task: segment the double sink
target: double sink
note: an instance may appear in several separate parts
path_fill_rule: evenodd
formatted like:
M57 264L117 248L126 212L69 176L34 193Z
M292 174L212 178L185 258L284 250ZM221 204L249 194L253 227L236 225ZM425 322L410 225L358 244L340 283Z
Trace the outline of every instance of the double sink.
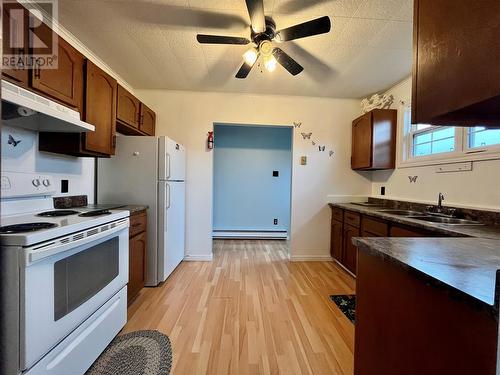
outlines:
M425 213L417 211L408 210L388 209L382 209L382 207L374 204L358 203L352 203L376 209L376 211L383 213L404 217L410 219L418 220L426 222L433 223L449 225L484 225L483 223L476 221L469 220L456 218L440 214L430 213Z

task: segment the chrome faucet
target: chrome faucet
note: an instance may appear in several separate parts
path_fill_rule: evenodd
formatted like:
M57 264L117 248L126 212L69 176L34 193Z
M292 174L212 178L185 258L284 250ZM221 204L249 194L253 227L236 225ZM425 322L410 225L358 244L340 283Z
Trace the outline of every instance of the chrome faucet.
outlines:
M438 195L438 203L437 210L438 212L442 212L443 208L442 202L446 199L445 198L444 194L440 192Z

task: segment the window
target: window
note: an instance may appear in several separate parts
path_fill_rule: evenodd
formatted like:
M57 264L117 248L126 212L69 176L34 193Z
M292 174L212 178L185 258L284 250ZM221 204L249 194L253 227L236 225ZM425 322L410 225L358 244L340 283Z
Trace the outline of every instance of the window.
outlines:
M404 108L403 119L403 132L404 136L402 148L403 154L401 160L403 164L421 165L424 164L438 164L442 162L466 161L482 159L493 159L500 158L500 129L488 129L483 126L471 127L453 127L435 126L427 124L411 124L411 106L407 104Z
M455 128L451 127L441 128L428 125L416 125L423 127L423 131L413 132L413 144L412 151L413 157L423 156L449 152L453 152L455 149Z
M474 127L472 128L468 128L468 147L471 148L485 147L500 144L500 129L487 129L484 127Z

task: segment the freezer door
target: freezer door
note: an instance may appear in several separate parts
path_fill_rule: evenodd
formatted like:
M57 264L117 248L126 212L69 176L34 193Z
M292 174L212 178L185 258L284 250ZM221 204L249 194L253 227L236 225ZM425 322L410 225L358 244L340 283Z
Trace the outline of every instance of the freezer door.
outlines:
M166 140L166 180L175 181L185 181L186 156L185 147L179 144L173 140L167 137Z
M163 202L158 206L162 208L159 213L158 244L158 268L159 282L165 281L168 277L184 258L185 248L185 186L183 182L159 182L159 196Z

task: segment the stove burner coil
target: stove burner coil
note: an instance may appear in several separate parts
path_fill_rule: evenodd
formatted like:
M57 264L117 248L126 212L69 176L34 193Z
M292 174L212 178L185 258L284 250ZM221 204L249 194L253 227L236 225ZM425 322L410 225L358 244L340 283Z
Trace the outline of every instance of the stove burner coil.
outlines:
M32 223L27 223L17 224L5 226L0 227L0 234L10 234L17 233L30 232L57 227L57 224L46 222L36 222Z

